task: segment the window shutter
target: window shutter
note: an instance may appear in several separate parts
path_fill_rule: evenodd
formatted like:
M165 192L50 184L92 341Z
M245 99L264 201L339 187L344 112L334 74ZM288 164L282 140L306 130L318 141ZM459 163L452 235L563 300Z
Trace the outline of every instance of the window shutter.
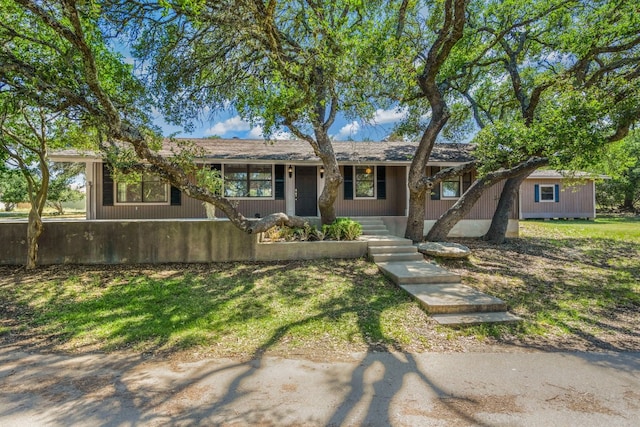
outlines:
M555 184L555 189L554 193L555 201L557 204L559 201L559 184Z
M464 193L468 190L471 185L472 181L472 176L471 171L467 173L463 174L462 181L462 193Z
M353 200L353 166L347 164L344 168L344 174L343 172L344 178L344 200Z
M274 195L276 200L285 200L285 165L275 165L275 182Z
M534 187L534 199L535 203L541 202L540 201L540 188L538 184L535 184Z
M440 200L440 186L441 185L437 184L432 188L431 193L431 197L430 195L431 200ZM431 168L430 166L430 176L432 176L436 174L436 173L440 171L440 167L436 167L432 166Z
M170 191L170 205L173 206L180 206L181 204L181 191L177 187L171 186Z
M377 166L377 200L386 200L386 166Z
M102 176L103 180L102 187L102 206L114 206L114 183L113 178L111 172L107 163L102 163Z

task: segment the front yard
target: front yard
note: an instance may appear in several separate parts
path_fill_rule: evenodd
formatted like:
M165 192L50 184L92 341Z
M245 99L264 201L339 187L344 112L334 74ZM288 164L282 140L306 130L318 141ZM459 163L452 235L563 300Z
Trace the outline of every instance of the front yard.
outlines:
M522 222L522 237L497 248L478 241L462 241L475 250L470 260L441 262L445 267L462 274L464 282L507 301L511 311L525 319L520 325L470 327L457 330L438 326L410 298L379 274L375 265L364 260L339 260L305 261L283 264L261 263L137 266L55 266L28 273L16 267L0 267L0 342L56 351L131 351L176 357L226 356L247 358L266 353L288 357L340 358L359 351L511 351L515 349L640 350L640 221L636 218L604 219L593 222L575 221Z

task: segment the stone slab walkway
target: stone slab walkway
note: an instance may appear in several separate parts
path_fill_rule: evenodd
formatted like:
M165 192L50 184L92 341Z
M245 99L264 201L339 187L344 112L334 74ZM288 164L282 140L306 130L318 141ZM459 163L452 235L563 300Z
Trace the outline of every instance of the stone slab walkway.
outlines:
M365 235L360 238L367 241L369 257L376 263L382 273L415 298L432 316L439 323L451 326L485 323L500 323L517 322L521 319L508 312L506 304L499 299L462 284L460 276L426 260L417 254L417 249L410 240L386 234L376 235L381 229L382 220L368 219L362 223Z

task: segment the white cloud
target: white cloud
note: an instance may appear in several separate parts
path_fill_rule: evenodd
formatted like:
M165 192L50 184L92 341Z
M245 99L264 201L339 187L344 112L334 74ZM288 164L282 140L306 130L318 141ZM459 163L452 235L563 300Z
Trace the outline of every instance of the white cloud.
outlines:
M360 124L356 121L352 121L354 122L349 123L342 127L338 133L336 134L336 138L340 139L345 138L352 137L359 132L361 127Z
M272 134L271 139L274 140L290 140L292 137L291 133L288 132L281 129L279 129ZM260 139L264 138L263 130L262 126L255 126L248 132L247 137L254 139Z
M256 126L251 129L247 135L248 138L255 139L262 139L263 137L263 128L260 126Z
M373 118L368 123L378 125L385 124L394 123L399 121L405 119L408 113L407 109L391 109L389 110L377 109Z
M249 123L241 119L240 116L235 116L221 122L215 124L210 128L205 130L204 133L206 135L216 135L223 136L229 132L236 131L246 131L252 129Z

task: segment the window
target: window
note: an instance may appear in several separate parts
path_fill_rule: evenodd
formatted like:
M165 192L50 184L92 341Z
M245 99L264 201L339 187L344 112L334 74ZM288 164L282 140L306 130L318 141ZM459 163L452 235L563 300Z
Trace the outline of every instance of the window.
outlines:
M269 198L273 196L273 188L272 179L273 173L271 165L238 165L230 164L224 166L224 191L226 197L239 198L252 198L256 197Z
M455 179L441 182L441 196L443 199L452 198L459 198L461 194L461 190L460 177Z
M545 202L554 202L555 200L555 190L554 185L540 185L540 201Z
M371 166L355 166L355 198L375 198L375 168Z
M150 203L163 204L169 202L168 189L168 185L161 180L160 177L144 172L143 172L140 181L132 183L124 182L119 182L116 184L117 188L117 195L116 199L117 203Z

